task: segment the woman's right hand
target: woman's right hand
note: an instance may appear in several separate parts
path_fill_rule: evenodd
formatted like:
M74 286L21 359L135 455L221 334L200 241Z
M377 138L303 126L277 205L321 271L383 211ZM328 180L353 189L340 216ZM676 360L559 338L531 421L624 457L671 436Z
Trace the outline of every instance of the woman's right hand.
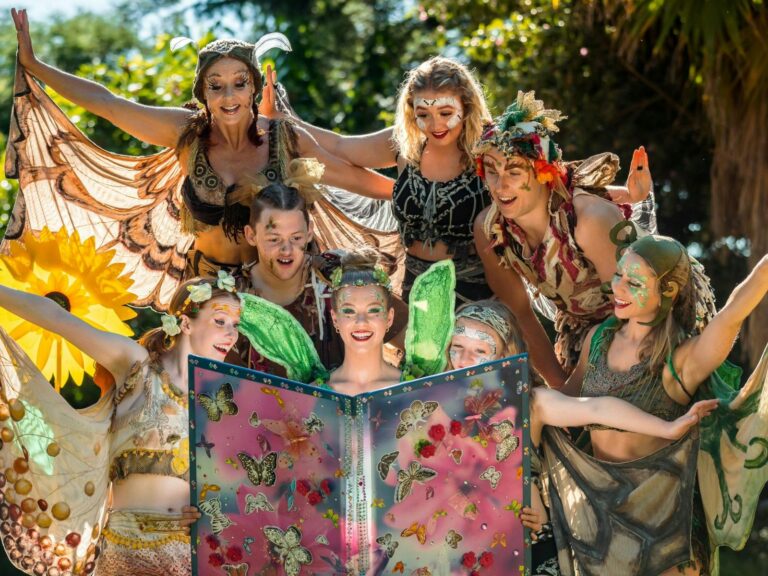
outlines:
M11 13L17 33L18 49L18 55L19 63L25 68L30 69L37 61L33 50L31 38L29 31L29 26L26 9L17 10L12 7Z
M276 71L268 63L265 75L261 101L259 104L259 113L268 118L273 119L283 119L287 115L278 109L277 100L278 96L276 87L277 79Z

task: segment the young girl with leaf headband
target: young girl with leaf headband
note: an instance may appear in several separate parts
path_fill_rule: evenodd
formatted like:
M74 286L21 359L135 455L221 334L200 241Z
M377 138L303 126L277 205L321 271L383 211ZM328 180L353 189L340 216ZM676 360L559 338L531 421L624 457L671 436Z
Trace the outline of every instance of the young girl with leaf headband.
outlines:
M192 574L188 526L200 515L189 505L188 412L187 404L188 354L194 354L222 360L236 340L240 306L232 277L222 272L216 279L194 279L182 284L173 296L161 328L148 331L138 343L124 336L104 332L78 319L50 299L0 286L0 307L65 338L108 370L116 382L93 407L75 411L59 396L19 346L0 327L0 459L6 463L0 476L0 528L3 546L14 565L29 574L71 574L185 576ZM217 399L226 410L226 398Z
M583 453L558 429L546 429L543 436L545 461L551 485L550 500L562 574L677 574L678 566L687 574L717 573L717 546L726 545L740 550L749 535L760 492L768 477L768 350L747 384L739 391L739 371L724 363L744 321L768 291L768 256L763 257L744 282L735 288L725 306L715 315L710 285L701 267L678 242L669 237L650 235L630 243L620 258L611 285L614 297L614 314L589 332L577 365L564 390L580 396L615 396L667 421L679 417L694 397L717 398L721 402L714 415L677 442L602 426L589 427L592 455ZM691 547L692 517L701 519ZM692 498L696 483L702 499Z

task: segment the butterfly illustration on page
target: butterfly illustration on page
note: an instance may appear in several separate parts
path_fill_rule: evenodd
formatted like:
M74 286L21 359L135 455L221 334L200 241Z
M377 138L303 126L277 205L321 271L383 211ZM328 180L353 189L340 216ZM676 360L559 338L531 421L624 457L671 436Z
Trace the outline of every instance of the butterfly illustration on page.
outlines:
M402 537L416 536L418 542L422 545L426 543L426 525L415 522L401 532Z
M499 401L503 394L501 390L496 390L483 394L465 397L464 405L465 409L468 414L464 419L461 435L464 437L471 435L476 424L478 427L480 435L483 439L488 437L490 433L489 426L483 420L493 415L489 412L502 408Z
M211 527L213 533L217 535L219 534L228 527L235 524L229 517L222 513L222 507L221 502L218 496L199 503L199 510L205 514L209 519Z
M419 400L414 400L409 407L400 412L399 416L400 420L396 429L396 438L399 439L404 436L419 423L425 421L439 406L438 402L432 401L423 402Z
M320 452L318 448L312 440L312 433L307 431L303 422L300 418L287 416L282 419L262 419L261 422L266 429L280 437L284 442L283 450L292 458L294 462L304 457L311 458L315 458L319 456Z
M207 457L211 458L211 451L216 445L212 442L208 442L204 434L202 434L200 442L196 443L196 447L204 449L205 453L206 453Z
M315 542L323 545L328 546L329 544L328 538L323 534L320 534L315 537Z
M252 554L251 545L255 542L255 538L253 537L247 536L249 537L245 537L243 543L243 547L250 556Z
M264 526L263 531L267 539L271 544L275 555L283 565L286 576L298 576L302 569L302 565L307 565L312 563L313 558L311 552L306 548L301 545L302 534L300 529L292 525L284 531L276 526Z
M515 430L514 424L508 420L504 420L496 424L492 424L490 437L496 444L496 459L499 463L505 460L519 447L519 438L514 434Z
M248 576L249 566L247 563L241 563L237 564L223 564L222 568L227 574L227 576Z
M199 495L199 503L205 500L207 495L209 491L216 492L220 492L221 489L219 485L213 484L204 483Z
M396 540L394 540L391 533L388 533L384 535L377 538L376 542L383 547L388 558L392 558L399 544Z
M260 418L257 412L253 411L255 412L252 412L249 418L249 425L254 428L258 428L260 426L261 422Z
M246 494L245 499L245 514L249 515L255 512L266 511L273 512L274 508L270 503L264 493L258 492L255 496L250 493Z
M304 429L306 430L307 434L311 435L322 431L324 427L324 423L313 411L307 418L303 420Z
M224 414L232 416L238 414L238 406L233 400L233 389L231 383L225 383L219 387L215 394L215 398L205 393L197 393L197 401L205 411L209 420L213 422L219 422Z
M492 489L496 489L500 480L503 472L496 470L494 466L491 466L484 471L484 472L480 474L480 479L487 480L490 484Z
M445 542L453 549L457 549L459 543L463 538L463 536L455 531L456 530L451 529L448 533L445 538Z
M245 452L238 452L237 456L243 467L247 472L248 477L250 481L254 486L258 486L262 484L265 486L271 486L275 484L276 480L276 471L278 456L277 452L270 452L261 459L253 457Z
M380 477L382 481L385 481L389 473L390 467L394 463L396 459L399 454L399 451L395 451L383 455L377 465L377 469Z
M430 481L436 477L438 473L432 469L424 467L417 461L412 461L409 465L407 469L397 471L397 483L395 491L395 502L398 503L402 501L411 494L414 482L423 483Z

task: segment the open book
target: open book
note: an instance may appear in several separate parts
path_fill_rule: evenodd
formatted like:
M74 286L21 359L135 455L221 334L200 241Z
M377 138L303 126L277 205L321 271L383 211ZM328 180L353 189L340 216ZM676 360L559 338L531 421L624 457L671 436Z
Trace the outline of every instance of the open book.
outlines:
M200 508L203 517L193 527L193 573L197 575L304 575L369 574L466 575L477 569L481 575L526 573L529 553L518 511L529 502L528 379L527 358L524 354L476 367L406 382L355 397L196 357L190 357L190 436L192 503Z

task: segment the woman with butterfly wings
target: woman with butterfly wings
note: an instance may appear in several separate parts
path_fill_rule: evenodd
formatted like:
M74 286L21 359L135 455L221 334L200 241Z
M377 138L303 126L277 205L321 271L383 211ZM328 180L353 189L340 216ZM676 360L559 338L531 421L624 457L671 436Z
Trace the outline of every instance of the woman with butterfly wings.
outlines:
M542 500L539 479L541 468L538 451L544 426L573 427L595 424L670 439L678 439L717 406L717 400L706 400L694 403L686 414L670 422L647 413L620 399L608 397L573 398L546 387L536 385L540 380L534 373L530 407L530 436L533 447L532 465L535 485L531 492L532 506L520 509L520 517L523 524L532 530L533 548L533 576L548 576L561 574L547 510ZM457 310L455 327L449 350L450 368L462 369L525 352L526 348L520 329L510 309L499 300L485 300L463 306ZM489 435L502 449L511 443L517 446L517 438L506 422L490 428Z
M149 331L137 342L124 336L105 332L78 319L53 300L0 286L0 306L68 340L112 374L115 383L93 407L75 411L59 396L13 339L0 327L0 460L13 465L0 475L0 514L3 546L14 565L30 574L72 573L110 575L138 574L164 576L188 576L191 572L188 526L200 515L189 504L189 484L187 382L188 354L223 359L237 338L241 302L232 290L233 278L191 280L179 287L171 300L169 312L163 319L163 327ZM229 392L210 400L209 412L236 411Z
M96 236L96 248L108 244L131 271L139 304L165 309L179 278L214 274L221 269L238 274L242 265L256 259L253 248L243 240L243 227L247 224L253 183L261 187L284 178L291 159L310 156L326 166L320 181L345 190L333 189L329 199L322 199L314 217L324 224L319 233L325 248L344 245L344 233L355 239L367 233L396 254L396 238L387 211L370 199L362 200L358 194L374 198L391 196L392 180L371 171L351 166L324 151L309 133L287 121L269 120L258 114L257 100L263 84L258 57L271 48L292 49L286 37L278 33L268 34L255 44L234 40L217 40L200 49L192 93L201 106L194 109L144 105L111 93L98 83L66 73L40 61L34 53L26 10L11 10L18 37L18 59L13 120L9 140L7 176L20 178L21 189L6 238L19 238L26 229L77 229L83 237ZM156 155L132 158L112 154L95 146L63 115L34 79L145 143L167 148ZM41 210L26 210L25 190L34 191L34 202Z

